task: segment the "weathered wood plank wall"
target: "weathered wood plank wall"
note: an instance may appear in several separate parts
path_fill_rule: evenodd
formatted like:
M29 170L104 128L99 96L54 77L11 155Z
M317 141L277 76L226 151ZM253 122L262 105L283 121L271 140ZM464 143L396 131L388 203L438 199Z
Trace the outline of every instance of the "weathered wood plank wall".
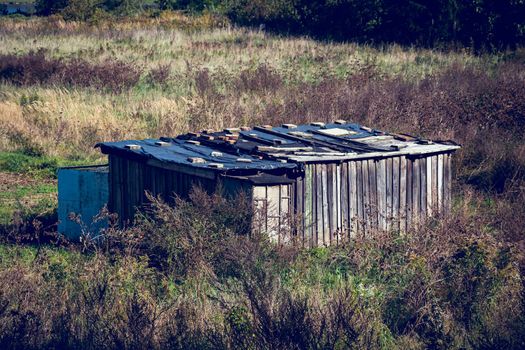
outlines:
M213 191L217 183L210 179L197 177L192 175L152 166L145 163L120 157L113 155L109 155L109 198L108 207L110 211L119 214L119 221L121 225L126 226L132 222L137 208L147 202L146 191L155 196L159 195L165 200L169 202L173 201L175 194L185 198L193 186L199 186L208 191Z
M358 233L369 234L373 229L403 231L416 226L427 217L449 212L451 205L451 154L447 153L420 157L398 157L349 161L338 164L305 164L305 176L293 185L293 206L299 221L297 232L304 246L318 246L335 244Z
M293 217L293 200L295 200L292 194L292 185L287 184L281 185L268 185L254 186L252 191L255 211L252 225L253 229L259 232L264 232L269 235L270 239L277 243L287 243L292 239Z
M267 231L274 241L288 242L293 228L296 238L306 247L336 244L358 233L368 235L375 229L404 231L417 225L425 217L449 212L451 205L451 153L445 153L419 157L398 157L356 160L337 163L305 164L305 174L290 185L253 186L253 190L245 185L238 185L252 194L255 208L264 213L263 224L258 229ZM109 210L119 213L121 224L126 225L132 221L138 207L147 202L146 191L170 201L175 194L185 197L195 184L211 192L217 185L216 179L159 167L145 163L109 155L110 177ZM233 188L237 186L233 181L229 186Z

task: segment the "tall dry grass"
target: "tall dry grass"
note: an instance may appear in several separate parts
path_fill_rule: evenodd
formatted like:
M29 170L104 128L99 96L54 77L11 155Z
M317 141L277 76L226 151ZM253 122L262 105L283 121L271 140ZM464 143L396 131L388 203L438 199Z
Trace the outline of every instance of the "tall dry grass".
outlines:
M521 51L492 55L478 56L463 52L442 52L392 46L377 48L353 44L320 43L306 38L283 38L256 31L226 27L192 30L176 23L184 15L167 13L156 19L122 20L94 25L51 18L20 20L4 19L0 20L0 52L3 66L26 71L24 75L3 74L0 102L3 113L2 144L11 149L18 147L18 139L5 136L11 125L9 115L22 116L17 133L26 135L20 137L34 140L44 153L66 156L95 155L90 145L103 140L170 135L204 127L219 128L244 124L277 123L287 120L306 121L314 119L330 120L341 117L390 129L397 128L439 137L447 136L455 137L461 126L448 124L462 122L470 113L484 125L473 123L476 128L486 128L485 110L477 111L476 100L494 105L490 118L513 118L521 112L511 94L520 89L523 81ZM138 81L135 76L121 89L112 89L112 85L122 86L125 76L115 75L113 66L106 62L121 62L125 71L144 72ZM510 90L506 97L493 91L500 82ZM45 51L36 61L30 52L38 49ZM46 130L36 130L26 125L35 125L38 120ZM48 142L49 135L59 138L62 142ZM111 89L117 94L99 90L105 86Z

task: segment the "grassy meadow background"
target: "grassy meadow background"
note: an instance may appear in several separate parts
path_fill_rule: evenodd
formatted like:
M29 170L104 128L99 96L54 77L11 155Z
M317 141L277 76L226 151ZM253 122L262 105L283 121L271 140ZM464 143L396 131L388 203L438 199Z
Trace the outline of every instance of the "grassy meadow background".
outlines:
M67 21L55 16L40 18L0 18L0 335L0 347L5 348L281 348L401 348L405 349L440 348L523 348L525 344L524 294L525 254L525 48L493 53L473 53L470 49L434 50L388 44L383 46L313 40L306 37L283 36L229 25L226 19L214 15L188 16L175 12L163 12L154 17L99 19L94 23ZM303 251L292 247L275 247L263 237L238 236L247 203L231 203L196 191L189 203L180 202L177 211L159 202L152 206L153 217L139 217L137 227L124 231L111 227L102 246L87 239L78 245L56 236L56 170L58 166L103 163L107 160L92 146L101 141L168 136L190 131L250 125L330 121L342 118L389 131L411 133L433 139L453 139L464 146L454 157L454 211L450 218L432 221L414 233L378 232L374 237L359 237L344 246Z

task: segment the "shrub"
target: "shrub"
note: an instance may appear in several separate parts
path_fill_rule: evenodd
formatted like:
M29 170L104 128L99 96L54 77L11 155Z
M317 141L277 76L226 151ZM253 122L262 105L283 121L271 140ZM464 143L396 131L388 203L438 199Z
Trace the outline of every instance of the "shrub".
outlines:
M117 93L134 87L138 82L141 75L141 71L132 65L120 61L109 59L99 64L92 64L80 59L75 59L64 64L62 69L51 79L51 83L62 84L68 86L89 87Z
M39 51L37 52L30 52L28 55L18 56L10 54L0 56L0 78L17 85L29 85L48 82L62 66L59 61L51 60L46 59L43 51Z
M103 0L67 0L67 6L61 10L64 19L71 20L81 20L85 21L93 17L97 9L101 4Z
M171 77L171 65L169 64L162 64L152 69L151 69L148 74L147 76L147 80L150 84L155 85L163 85L167 83L170 79Z
M250 218L248 202L241 193L236 201L228 200L218 192L210 196L201 189L196 188L190 193L189 202L176 197L174 207L157 198L149 196L151 202L146 214L138 217L139 225L131 231L142 239L143 248L154 264L178 278L184 278L190 276L202 276L206 277L215 276L221 265L221 257L224 253L224 247L228 241L236 238L236 234L246 234L250 228Z
M75 59L67 61L46 58L44 51L32 52L19 56L10 54L4 55L0 55L0 79L18 85L32 85L36 84L49 85L63 85L73 87L85 87L97 89L101 89L117 93L131 88L137 84L141 75L141 71L132 65L120 61L109 59L99 64L95 64L79 59Z
M241 92L245 91L250 92L265 92L280 88L283 84L281 76L272 68L265 64L263 64L258 66L255 70L249 69L241 71L238 79L235 83L235 88Z

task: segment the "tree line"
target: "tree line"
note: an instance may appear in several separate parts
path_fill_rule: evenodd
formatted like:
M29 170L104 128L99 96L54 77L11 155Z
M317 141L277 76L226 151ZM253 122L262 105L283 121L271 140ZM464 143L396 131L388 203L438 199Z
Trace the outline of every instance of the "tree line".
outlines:
M524 43L525 35L525 0L37 0L36 8L39 15L62 13L68 18L86 20L99 10L119 15L128 15L140 13L151 7L162 10L184 10L194 13L205 11L226 15L234 24L253 26L262 26L268 30L289 34L306 35L331 40L376 43L394 42L406 45L415 45L428 47L458 45L488 50L512 48Z

